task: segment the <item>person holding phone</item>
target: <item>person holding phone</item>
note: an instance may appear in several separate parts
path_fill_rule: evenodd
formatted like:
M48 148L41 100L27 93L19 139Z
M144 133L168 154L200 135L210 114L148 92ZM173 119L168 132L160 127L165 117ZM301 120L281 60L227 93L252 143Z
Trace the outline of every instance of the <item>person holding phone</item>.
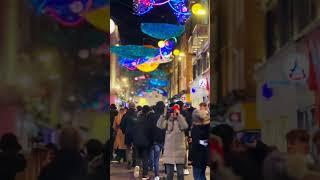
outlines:
M167 180L173 180L174 172L174 164L177 168L178 180L184 180L184 167L186 151L185 140L185 135L184 133L187 128L188 130L188 124L186 120L180 113L180 108L178 105L174 105L172 108L170 113L165 112L159 119L157 123L157 127L166 131L164 148L163 159L167 172Z

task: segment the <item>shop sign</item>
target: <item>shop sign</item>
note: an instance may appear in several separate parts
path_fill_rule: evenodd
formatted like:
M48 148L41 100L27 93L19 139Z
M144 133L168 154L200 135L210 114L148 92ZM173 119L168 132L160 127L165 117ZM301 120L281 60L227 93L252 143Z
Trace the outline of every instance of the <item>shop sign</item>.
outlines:
M305 83L308 77L309 65L308 61L304 55L300 53L294 53L290 55L289 56L287 62L286 60L285 68L285 72L287 77L289 81L296 83Z
M199 80L199 87L202 88L207 88L207 82L208 84L207 79L203 78Z

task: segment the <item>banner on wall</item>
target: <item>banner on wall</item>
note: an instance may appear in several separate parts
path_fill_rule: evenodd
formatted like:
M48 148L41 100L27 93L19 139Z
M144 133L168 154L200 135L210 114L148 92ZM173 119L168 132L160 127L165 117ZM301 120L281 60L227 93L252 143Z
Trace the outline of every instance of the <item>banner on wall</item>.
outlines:
M308 56L308 60L310 64L310 68L308 82L309 89L315 92L315 100L316 98L315 105L315 117L317 126L320 127L320 122L319 124L320 118L320 83L320 34L320 30L317 30L311 33L306 37L304 42L307 56Z

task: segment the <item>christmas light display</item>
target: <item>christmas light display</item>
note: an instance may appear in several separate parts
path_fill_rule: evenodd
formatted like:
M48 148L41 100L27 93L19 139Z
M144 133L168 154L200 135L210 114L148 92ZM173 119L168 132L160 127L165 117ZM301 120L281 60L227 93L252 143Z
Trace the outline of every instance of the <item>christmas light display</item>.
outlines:
M133 58L150 57L154 57L158 55L159 53L159 49L157 48L149 48L144 46L132 45L124 45L122 46L113 46L111 47L111 51L121 57L130 58L135 59Z
M160 63L158 62L151 62L153 61L149 62L149 61L142 64L140 64L136 66L138 70L142 71L143 72L148 73L153 71L157 69Z
M169 24L165 23L142 23L140 28L142 32L151 37L162 40L164 39L168 39L174 37L178 37L182 35L182 34L185 30L184 26L180 25Z
M133 8L134 12L138 15L143 15L151 11L155 6L159 6L167 4L169 4L173 12L176 16L179 23L182 24L186 23L187 21L191 16L191 14L188 8L187 7L187 0L133 0Z
M91 8L93 4L93 0L32 0L32 3L39 14L46 14L50 16L58 22L63 25L68 26L75 26L83 22L84 18L82 14L86 12Z
M134 58L136 59L126 58L120 57L119 60L120 65L128 69L129 70L135 70L137 69L137 65L142 64L148 61L148 58Z
M164 80L152 78L148 80L150 81L149 82L152 86L159 87L164 87L168 85L168 81L166 80Z

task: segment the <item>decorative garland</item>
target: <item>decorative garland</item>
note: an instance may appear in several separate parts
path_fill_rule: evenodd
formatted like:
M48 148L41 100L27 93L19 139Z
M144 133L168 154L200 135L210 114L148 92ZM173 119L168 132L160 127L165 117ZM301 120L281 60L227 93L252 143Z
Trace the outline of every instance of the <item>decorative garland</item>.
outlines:
M140 16L145 14L149 12L156 6L161 6L167 4L169 4L173 12L176 16L177 17L177 21L181 24L185 24L190 17L191 17L191 13L187 6L187 0L133 0L133 9L135 13L136 14Z
M175 38L181 36L182 34L185 30L184 26L180 25L169 24L165 23L142 23L140 27L142 32L151 37L158 39L169 39L175 37Z

